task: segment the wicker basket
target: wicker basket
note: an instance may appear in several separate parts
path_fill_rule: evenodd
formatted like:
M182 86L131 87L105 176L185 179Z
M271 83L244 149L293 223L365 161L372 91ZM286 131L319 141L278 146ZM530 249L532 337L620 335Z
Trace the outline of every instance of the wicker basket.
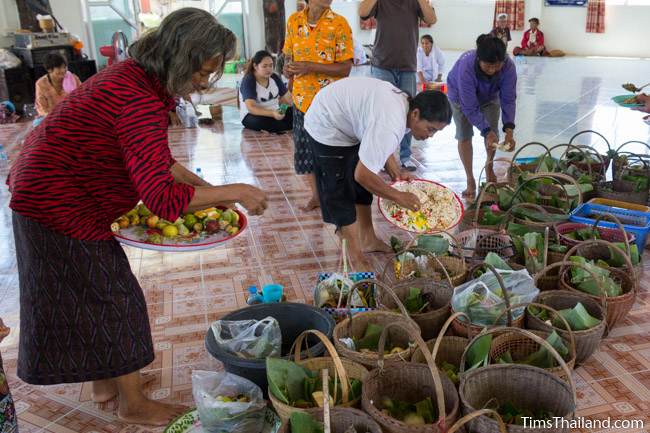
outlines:
M374 421L368 415L361 411L356 409L339 407L330 408L330 421L331 433L345 433L350 426L354 426L357 432L368 433L382 433L380 426ZM324 413L323 409L309 409L304 411L313 417L318 421L323 422ZM290 422L284 421L278 433L292 433Z
M469 206L464 214L459 227L459 231L464 231L476 227L481 228L494 229L495 226L478 224L484 213L483 205L489 203L495 203L497 200L497 187L495 183L489 182L482 186L476 201ZM493 193L488 192L493 190Z
M522 192L524 187L535 180L544 179L549 179L553 181L554 185L541 185L539 191L541 195L539 204L545 208L549 213L568 214L565 210L552 206L559 195L562 194L567 202L571 202L577 200L575 206L576 207L583 203L584 197L576 180L569 176L559 173L540 172L530 177L520 184L514 191L510 204L505 207L509 208L513 206L514 199ZM576 187L577 195L569 195L564 185L566 183L572 183ZM569 218L567 214L567 220Z
M466 415L457 421L446 433L466 432L463 426L470 421L476 418L483 416L489 416L494 418L497 423L499 433L507 433L507 428L500 415L496 411L489 409L481 409Z
M341 407L357 407L360 402L360 398L349 400L350 379L357 379L363 382L368 374L368 370L360 364L346 359L342 359L337 353L335 348L326 336L319 331L315 330L307 330L298 336L293 345L294 358L296 363L312 371L321 371L325 369L329 371L331 377L337 377L341 384L342 400ZM323 344L331 357L326 357L308 358L301 361L301 351L303 342L306 341L306 336L310 334L316 336ZM290 406L278 400L269 389L268 395L272 404L282 421L288 420L293 412L306 412L307 410Z
M449 336L445 335L451 324L457 317L464 316L469 324L469 317L464 313L456 313L449 317L443 326L438 336L434 339L426 342L427 349L431 352L433 359L438 366L446 362L460 368L460 362L464 351L470 340L467 338L456 336ZM426 360L425 356L420 348L415 348L411 362L425 364ZM471 333L470 329L467 333Z
M567 262L580 246L602 245L611 248L625 259L627 267L627 271L617 268L610 268L610 274L615 280L621 284L623 294L615 297L607 297L607 320L608 330L611 330L620 321L624 319L631 309L635 301L638 288L634 278L634 268L627 254L622 250L609 242L601 240L591 240L570 249L564 258ZM560 288L562 289L584 294L585 293L573 287L571 283L571 277L569 273L569 268L565 266L561 271ZM588 294L586 295L596 300L600 300L601 297Z
M462 284L466 280L467 267L463 259L460 258L461 250L456 247L459 242L452 234L443 231L439 233L449 238L452 255L446 256L437 256L427 251L410 244L406 246L404 250L390 257L386 262L383 268L381 276L381 280L385 283L391 286L417 277L403 278L398 278L395 271L395 261L398 256L406 252L411 252L428 256L427 265L427 270L432 274L421 275L420 278L432 278L444 279L448 277L451 281L452 287Z
M408 297L411 287L416 287L421 289L423 294L429 294L433 297L434 309L424 313L410 314L410 316L419 327L423 338L430 339L437 335L450 314L451 299L453 292L452 282L448 279L442 281L438 281L428 278L420 278L401 282L396 284L391 288L380 282L376 283L380 290L380 296L379 300L380 308L391 310L399 308L398 303L404 308L402 301L404 298ZM387 291L393 291L392 295L388 297L382 296Z
M459 392L463 413L474 413L477 409L488 407L493 404L510 402L530 410L542 409L570 420L575 416L576 400L575 384L571 376L571 372L563 359L543 338L523 329L498 327L487 331L479 337L488 333L521 333L547 349L558 362L564 371L565 379L539 368L525 365L513 364L491 365L462 373ZM481 416L469 423L469 431L476 433L493 433L500 430L496 421L486 416ZM522 426L509 424L506 429L510 433L544 433L569 432L569 429L557 428L526 428ZM464 370L466 351L461 362L461 369Z
M383 359L384 355L376 352L364 353L352 350L339 341L344 338L358 338L362 337L369 323L385 327L392 323L400 323L404 329L410 327L418 334L421 332L417 324L409 316L401 303L397 305L401 309L401 314L380 310L358 313L345 319L337 324L334 329L332 338L336 349L339 355L369 368L376 368L380 354ZM387 361L409 360L412 354L410 334L402 329L394 329L389 335L392 342L406 350L385 357ZM363 280L358 283L376 283L376 280ZM393 292L387 292L392 296Z
M507 261L515 255L513 242L509 235L492 229L480 229L476 228L464 231L457 235L458 247L462 252L462 256L469 265L474 265L482 263L489 252L494 252L502 258Z
M622 148L630 144L640 144L646 147L650 152L650 145L645 142L634 140L623 143L619 146L614 152L612 167L612 178L617 180L620 176L621 170L625 168L626 166L621 159L620 156L623 154L637 155L635 153L629 152L623 152Z
M625 232L624 227L622 233L620 228L612 228L597 226L597 222L590 226L598 230L600 238L612 242L625 242L626 237L629 243L635 242L636 236L632 233ZM571 247L577 245L585 241L571 239L565 236L566 234L584 228L590 228L588 224L569 222L558 224L555 228L561 244ZM617 218L613 215L602 214L604 215L599 216L599 220L605 217ZM624 237L623 233L627 234Z
M506 306L505 311L507 315L507 325L511 327L522 327L524 322L524 314L513 320L512 316L510 298L503 279L494 267L488 264L481 264L473 267L470 271L470 275L472 275L474 271L482 266L486 266L490 272L494 273L501 287L504 294L504 301ZM466 319L462 320L457 315L452 322L452 330L456 335L468 338L481 332L487 327L485 326L472 323L468 323L469 318L465 314ZM452 314L458 313L451 308ZM496 320L497 324L499 319Z
M559 283L559 270L556 266L546 271L542 270L535 275L536 281L536 286L540 291L557 290ZM564 260L565 253L551 251L547 246L546 257L546 264L547 266ZM552 233L556 238L556 243L560 244L559 237L555 228L548 234Z
M596 196L601 198L645 205L648 201L649 194L648 190L638 191L635 190L635 185L631 182L620 180L615 180L598 184L596 190Z
M370 415L382 428L385 433L442 433L446 431L446 427L454 423L458 416L459 404L456 389L452 382L444 374L440 374L431 355L426 349L425 341L412 329L407 327L402 329L411 334L411 338L416 342L417 347L424 351L427 364L418 364L407 362L389 364L384 369L384 361L380 358L377 369L370 372L363 387L362 394L362 404L364 411ZM382 400L387 397L404 401L415 402L430 397L438 409L439 419L433 424L418 426L411 426L393 418L382 411ZM388 326L380 338L379 351L381 356L386 334L392 327L402 327L403 325L395 323Z
M593 154L597 155L601 162L599 163L585 164L573 163L582 170L587 167L585 166L591 165L591 168L594 173L600 173L604 176L609 166L610 160L610 155L614 153L609 142L605 137L605 136L598 132L593 130L584 130L577 133L569 140L569 144L573 144L574 140L580 136L586 134L594 134L600 137L604 141L607 146L608 150L606 154L602 155L595 151L592 147L583 145L578 145L578 147L590 150Z
M626 232L624 227L618 217L612 214L601 214L595 220L591 228L599 231L602 240L613 243L618 242L624 243L627 256L631 258L631 243L637 239L633 234ZM587 241L574 241L573 247L579 247L579 255L591 260L598 259L608 259L611 254L610 249L603 245L584 246ZM635 283L639 286L644 269L641 259L636 265L633 265L634 271ZM618 229L599 227L598 224L602 219L609 219L618 225ZM566 233L583 227L571 226L568 225L560 228ZM624 265L621 269L626 270ZM565 237L564 239L571 240ZM587 227L587 225L581 225Z
M606 302L602 305L593 299L583 294L561 290L547 291L539 294L536 300L537 303L548 305L556 310L560 310L574 308L579 302L583 305L590 315L600 320L600 324L592 328L579 331L573 331L576 344L576 366L582 365L598 348L606 331ZM534 330L550 331L554 330L564 339L568 338L568 331L550 325L533 314L527 309L526 314L526 328Z
M508 180L511 185L516 185L519 177L524 172L529 172L534 173L538 170L542 160L536 163L532 162L521 164L516 163L517 156L527 147L541 147L547 156L551 157L548 147L539 142L529 142L524 145L515 152L511 160L510 166L508 170Z
M515 362L522 360L539 350L541 346L537 343L526 336L519 333L503 333L494 337L490 351L490 360L495 364L500 357L509 352ZM568 346L569 350L569 358L564 360L571 371L574 368L576 359L576 344L573 332L569 331L569 338L561 337ZM546 309L561 319L567 329L570 329L568 322L556 310L549 306L537 303L531 303L526 306L526 312L530 306ZM560 377L565 377L565 371L560 365L545 370ZM542 338L547 339L551 332L541 331L531 331Z

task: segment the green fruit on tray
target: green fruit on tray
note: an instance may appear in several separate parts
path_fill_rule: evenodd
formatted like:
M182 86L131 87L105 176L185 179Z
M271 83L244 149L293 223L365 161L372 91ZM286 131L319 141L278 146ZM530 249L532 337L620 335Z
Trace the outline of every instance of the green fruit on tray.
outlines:
M194 226L198 221L197 217L193 214L188 214L183 217L184 223L183 223L188 229L193 230Z

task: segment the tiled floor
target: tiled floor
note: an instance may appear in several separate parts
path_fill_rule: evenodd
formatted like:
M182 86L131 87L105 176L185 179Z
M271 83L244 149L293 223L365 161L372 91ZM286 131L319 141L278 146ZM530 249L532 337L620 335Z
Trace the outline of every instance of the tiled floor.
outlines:
M242 130L235 109L225 108L225 121L210 128L169 130L172 152L178 161L193 169L200 167L208 180L214 183L245 182L261 186L269 194L270 206L265 216L251 218L250 228L236 240L220 248L198 253L165 254L127 248L133 271L140 280L148 302L156 356L147 373L156 377L146 391L156 399L192 404L190 373L195 368L220 368L204 349L204 334L210 323L228 311L245 306L245 287L276 282L284 285L291 300L309 302L317 273L337 268L339 246L332 229L323 225L318 212L303 213L298 208L308 197L306 183L293 173L291 136L269 136ZM519 65L517 136L519 143L535 140L550 144L567 142L575 132L594 128L610 139L612 147L633 139L648 141L650 128L641 121L642 114L615 106L609 99L623 92L619 85L624 82L643 83L650 74L650 61L566 58L562 59L531 59ZM89 402L89 385L81 384L42 387L25 384L15 377L19 328L18 283L6 187L0 190L0 315L14 331L0 346L19 414L21 432L114 432L129 433L157 431L142 427L125 425L115 417L115 403L98 406ZM642 419L650 424L650 279L647 272L640 290L638 301L628 319L611 333L597 354L573 375L578 383L579 414L595 418ZM458 190L463 189L463 173L455 150L454 127L450 126L431 141L415 144L414 158L421 176L439 181ZM0 127L0 141L14 157L27 130L21 125ZM378 233L386 239L391 233L403 236L375 215ZM478 139L475 158L477 173L485 154ZM589 143L593 137L595 146L605 149L594 137L587 136L580 142ZM373 257L379 269L386 257ZM459 53L449 53L449 65Z

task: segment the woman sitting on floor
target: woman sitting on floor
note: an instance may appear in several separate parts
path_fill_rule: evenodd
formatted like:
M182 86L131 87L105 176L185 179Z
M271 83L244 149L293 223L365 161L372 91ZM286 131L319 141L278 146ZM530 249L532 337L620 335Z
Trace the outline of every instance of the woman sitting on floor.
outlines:
M418 48L417 55L417 71L418 89L426 88L434 82L441 82L442 78L445 61L442 51L435 45L432 36L428 35L423 35L421 39L421 47Z
M54 52L47 55L43 64L48 73L36 82L35 89L36 108L39 116L45 116L51 112L57 104L63 100L74 90L78 87L81 83L78 77L67 69L67 63L65 58L58 53Z
M272 55L268 52L263 50L257 52L248 64L246 72L240 86L240 116L242 123L246 128L258 131L265 131L273 133L279 133L292 129L293 119L292 110L280 111L280 104L292 105L292 96L280 77L274 72L274 61Z

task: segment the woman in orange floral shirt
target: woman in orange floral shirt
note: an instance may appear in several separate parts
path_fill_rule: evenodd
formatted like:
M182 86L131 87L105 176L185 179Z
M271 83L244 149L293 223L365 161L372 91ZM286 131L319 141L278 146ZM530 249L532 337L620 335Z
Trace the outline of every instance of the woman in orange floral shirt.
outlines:
M36 97L36 108L40 116L45 116L51 112L57 104L67 97L72 91L78 87L81 83L78 77L68 70L65 58L58 53L54 52L47 55L44 64L47 74L39 79L36 83L35 89Z
M293 80L294 120L293 126L294 146L294 162L296 173L308 175L312 196L307 204L301 209L308 211L317 208L319 204L315 178L313 174L313 156L307 140L307 135L304 129L304 116L316 94L324 87L332 82L349 75L354 55L354 49L351 29L345 18L333 12L330 7L332 0L308 0L306 8L291 15L288 21L284 48L283 52L286 57L284 75Z

